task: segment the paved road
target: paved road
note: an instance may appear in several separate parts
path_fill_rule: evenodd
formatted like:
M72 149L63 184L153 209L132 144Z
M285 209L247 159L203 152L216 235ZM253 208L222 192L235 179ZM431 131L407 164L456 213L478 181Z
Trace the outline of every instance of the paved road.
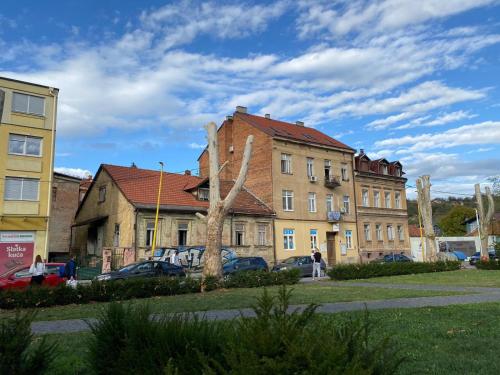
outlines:
M437 285L390 284L361 282L351 283L322 281L329 285L341 288L354 286L372 288L378 288L441 291L475 293L452 296L419 297L415 298L403 298L380 300L328 303L323 303L316 312L327 314L368 309L411 308L468 304L491 302L500 302L500 288L464 287L460 287ZM73 320L42 321L32 323L32 331L36 334L81 332L90 330L89 323L93 323L96 319L71 319ZM256 316L252 310L248 308L239 310L213 310L200 312L186 313L190 315L195 315L211 320L224 320L233 319L241 316L250 317ZM295 305L290 307L290 312L297 309L302 310L307 305ZM313 281L303 279L301 282L308 283Z

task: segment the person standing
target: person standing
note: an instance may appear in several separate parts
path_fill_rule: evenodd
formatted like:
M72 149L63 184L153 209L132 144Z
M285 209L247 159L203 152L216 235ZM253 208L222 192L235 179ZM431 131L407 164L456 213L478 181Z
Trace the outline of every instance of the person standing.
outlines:
M180 260L179 257L179 252L177 249L170 257L170 264L176 265L177 266L181 266Z
M76 262L74 254L66 264L65 269L65 274L66 278L70 281L76 280Z
M315 276L317 272L317 277L320 278L321 276L321 254L319 250L320 249L315 248L312 256L313 262L313 270L312 279L315 280Z
M44 278L45 268L45 264L44 264L40 255L36 255L35 261L31 266L29 271L31 275L32 275L30 284L33 285L42 285Z

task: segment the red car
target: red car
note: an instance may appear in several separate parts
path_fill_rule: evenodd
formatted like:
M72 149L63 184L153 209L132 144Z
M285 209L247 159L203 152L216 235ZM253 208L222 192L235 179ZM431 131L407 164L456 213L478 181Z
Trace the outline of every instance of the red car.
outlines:
M31 275L29 272L30 266L20 266L0 276L0 289L20 289L25 288L30 285L31 279ZM53 287L65 282L66 278L58 276L60 267L66 265L63 263L45 263L46 268L45 277L42 286L49 286Z

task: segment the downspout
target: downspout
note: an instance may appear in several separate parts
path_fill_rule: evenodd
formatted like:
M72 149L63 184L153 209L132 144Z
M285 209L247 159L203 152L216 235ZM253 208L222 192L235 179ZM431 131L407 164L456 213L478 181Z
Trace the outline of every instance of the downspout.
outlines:
M52 136L52 140L50 154L50 164L48 185L47 192L47 222L46 227L45 250L45 254L47 260L49 251L48 249L49 241L49 228L51 211L52 197L52 189L53 177L54 161L55 139L56 124L57 112L57 96L58 90L53 88L49 88L49 93L53 98L53 113L52 130L51 128Z
M278 264L277 263L277 259L276 242L275 224L275 215L273 215L272 220L273 242L273 251L274 265Z
M353 179L354 197L354 202L355 222L357 239L358 257L361 264L362 262L362 257L360 251L360 245L359 224L358 219L357 198L356 186L355 175L355 162L354 153L352 156L352 167L353 165L352 172Z
M138 231L137 224L138 210L139 209L135 208L134 229L134 261L137 261L137 240L138 236L137 235Z

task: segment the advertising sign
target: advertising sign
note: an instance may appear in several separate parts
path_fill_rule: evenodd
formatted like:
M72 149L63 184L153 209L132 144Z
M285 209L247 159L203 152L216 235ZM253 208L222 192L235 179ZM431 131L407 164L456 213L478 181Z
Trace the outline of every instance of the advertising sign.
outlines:
M14 231L10 232L0 232L0 275L16 267L24 265L30 265L33 260L35 236L34 232L27 232Z

